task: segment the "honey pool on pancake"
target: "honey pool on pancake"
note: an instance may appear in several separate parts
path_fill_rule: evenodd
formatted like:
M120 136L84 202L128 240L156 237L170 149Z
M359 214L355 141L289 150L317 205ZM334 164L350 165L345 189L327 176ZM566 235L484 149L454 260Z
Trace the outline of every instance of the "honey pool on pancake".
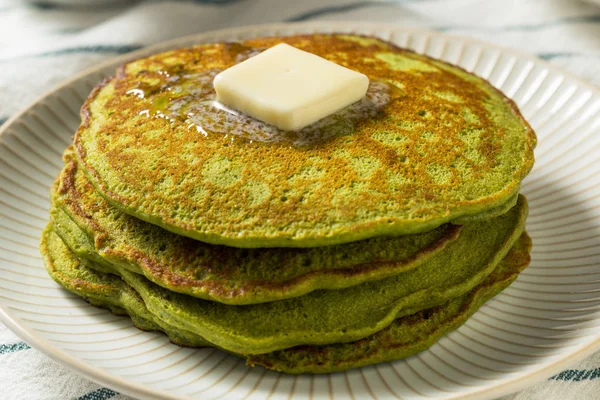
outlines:
M353 133L358 122L362 120L377 117L392 99L402 97L402 92L393 85L380 81L371 81L366 94L361 100L334 113L298 131L285 131L227 107L216 101L216 93L213 86L213 79L222 71L217 69L199 73L192 73L185 71L173 71L165 70L160 72L166 79L158 85L140 84L135 88L128 90L127 94L150 100L149 107L139 113L150 117L163 118L173 122L178 121L186 123L189 129L194 129L203 137L235 140L237 138L251 142L255 141L271 143L286 142L296 146L310 145Z

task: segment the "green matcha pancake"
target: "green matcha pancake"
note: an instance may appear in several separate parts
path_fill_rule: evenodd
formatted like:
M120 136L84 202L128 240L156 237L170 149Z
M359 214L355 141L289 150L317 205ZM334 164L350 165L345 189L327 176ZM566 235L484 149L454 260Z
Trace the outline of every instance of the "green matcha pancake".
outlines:
M248 40L242 43L217 43L175 50L128 63L92 92L82 110L82 123L74 139L78 163L94 186L112 205L132 216L204 242L239 247L313 247L344 243L385 235L397 236L425 232L451 221L469 221L475 215L492 216L508 207L517 195L520 183L532 167L535 135L514 104L485 81L454 66L399 48L378 39L339 35L310 35ZM284 132L240 114L231 113L215 106L212 79L219 72L282 41L368 75L371 83L365 99L298 132Z
M509 286L527 266L530 260L531 240L525 231L506 256L486 279L471 291L442 305L421 311L412 315L394 320L388 327L372 335L357 341L346 343L339 343L323 346L301 346L265 354L247 356L247 365L261 365L266 368L288 373L327 373L341 371L371 364L402 359L427 349L442 337L463 324L487 301Z
M375 363L400 359L426 349L441 337L462 324L486 301L509 285L529 262L530 238L524 233L506 256L486 279L471 291L442 305L394 320L389 326L374 334L354 342L332 344L323 346L302 346L259 355L244 355L249 365L262 365L269 369L290 373L328 373ZM157 330L165 332L171 341L182 346L199 347L212 345L200 336L166 323L149 312L141 297L133 289L116 276L96 271L83 265L60 240L49 225L42 239L42 251L48 272L56 281L70 291L87 299L90 303L109 308L117 314L129 314L137 327L146 330Z
M91 257L87 252L92 252L108 262L145 276L153 282L170 290L228 304L251 304L294 297L319 289L337 289L352 286L367 281L385 278L412 269L444 249L446 245L458 237L462 227L446 224L425 233L396 237L381 237L340 245L303 249L287 248L243 249L212 245L174 234L154 225L142 221L121 212L96 192L67 151L65 155L66 167L61 173L53 191L53 207L51 214L57 232L62 236L70 235L79 237L75 241L89 243L73 250L78 256Z
M259 354L304 344L318 345L358 340L384 328L397 318L439 305L470 291L487 277L514 244L523 231L527 212L526 200L521 196L516 206L507 213L488 221L472 223L464 226L458 238L447 245L444 250L434 255L415 268L392 277L337 290L317 290L299 297L254 305L234 306L200 299L166 290L119 264L108 263L91 250L80 250L89 245L89 240L78 242L79 236L67 234L61 237L68 247L89 256L90 260L82 259L81 263L92 268L117 275L138 292L150 312L165 323L201 336L217 346L232 352L242 354Z
M169 337L174 343L192 347L202 347L211 346L209 342L198 336L185 331L175 329L155 318L148 311L141 298L137 292L123 282L121 278L112 274L102 273L84 266L60 239L49 225L43 233L41 243L41 251L47 271L52 278L71 292L84 298L92 304L110 309L114 313L120 315L130 315L137 327L146 330L159 330L169 332Z

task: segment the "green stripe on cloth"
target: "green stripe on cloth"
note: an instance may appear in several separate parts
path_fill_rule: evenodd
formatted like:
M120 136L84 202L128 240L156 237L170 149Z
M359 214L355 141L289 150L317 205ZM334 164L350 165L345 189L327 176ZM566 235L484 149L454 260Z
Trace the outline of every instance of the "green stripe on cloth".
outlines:
M224 5L234 3L241 1L242 0L193 0L194 3L201 4L207 4Z
M2 63L10 62L15 60L42 57L48 57L72 54L89 53L114 53L121 54L140 49L142 45L135 44L133 45L97 45L85 46L71 47L60 49L39 53L22 55L10 58L4 58L0 59L1 64Z
M592 380L600 378L600 368L596 368L592 369L572 370L566 370L548 379L550 380L565 381L573 381L577 382L581 381Z
M600 55L589 54L570 52L550 52L548 53L538 53L537 56L542 59L546 60L550 60L558 58L578 57L591 58L600 58Z
M496 27L476 26L472 25L466 26L441 26L433 27L435 30L443 32L455 30L463 30L487 32L499 32L522 31L536 31L563 25L586 24L595 24L600 23L600 15L583 15L581 16L574 16L561 18L550 21L528 24L505 25Z
M0 345L0 354L12 353L18 351L30 349L30 346L28 345L24 342L16 342L18 343L6 344Z
M104 400L108 399L117 395L118 393L106 388L103 388L96 390L87 394L77 398L76 400Z
M79 53L111 53L111 52L120 54L130 52L141 48L143 45L96 45L94 46L84 46L68 48L61 49L42 53L34 54L27 57L36 57L51 56L68 54Z
M0 125L5 124L3 123L7 121L7 118L0 118Z
M326 15L369 7L386 6L393 5L393 3L379 3L367 1L363 2L352 3L343 5L336 5L323 7L315 10L308 11L296 16L287 19L288 22L297 22L304 21L319 17Z
M245 0L145 0L148 1L158 3L176 2L180 3L184 3L189 2L201 5L226 5L243 1Z

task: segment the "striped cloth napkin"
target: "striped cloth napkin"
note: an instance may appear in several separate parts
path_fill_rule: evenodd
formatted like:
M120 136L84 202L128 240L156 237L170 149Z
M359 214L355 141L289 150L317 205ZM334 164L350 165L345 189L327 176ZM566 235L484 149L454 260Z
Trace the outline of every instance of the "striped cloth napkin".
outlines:
M530 53L568 70L588 82L600 85L600 7L574 0L402 0L375 1L345 0L239 0L117 1L68 0L39 2L18 0L0 0L0 124L31 102L42 93L78 72L117 54L128 52L153 43L208 30L269 22L323 20L348 20L382 22L433 29L459 35L467 35ZM43 399L120 400L126 397L90 382L56 364L21 341L0 323L0 399ZM505 397L505 399L600 399L600 354L596 354L577 365L520 393Z

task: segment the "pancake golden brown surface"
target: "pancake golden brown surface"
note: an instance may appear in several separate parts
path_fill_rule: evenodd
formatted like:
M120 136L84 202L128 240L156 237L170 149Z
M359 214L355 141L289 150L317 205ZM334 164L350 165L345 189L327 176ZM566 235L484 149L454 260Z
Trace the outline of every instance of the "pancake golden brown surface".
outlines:
M240 247L309 247L348 242L380 235L400 235L427 231L443 223L496 209L514 199L522 180L532 167L535 136L513 103L485 81L456 67L395 47L378 39L338 35L313 35L249 40L243 43L209 44L171 51L128 63L115 76L96 88L82 110L83 122L74 139L78 161L96 188L115 206L133 216L205 242ZM234 115L214 106L213 76L220 71L282 41L368 75L372 83L364 100L298 132L282 132L245 116Z

